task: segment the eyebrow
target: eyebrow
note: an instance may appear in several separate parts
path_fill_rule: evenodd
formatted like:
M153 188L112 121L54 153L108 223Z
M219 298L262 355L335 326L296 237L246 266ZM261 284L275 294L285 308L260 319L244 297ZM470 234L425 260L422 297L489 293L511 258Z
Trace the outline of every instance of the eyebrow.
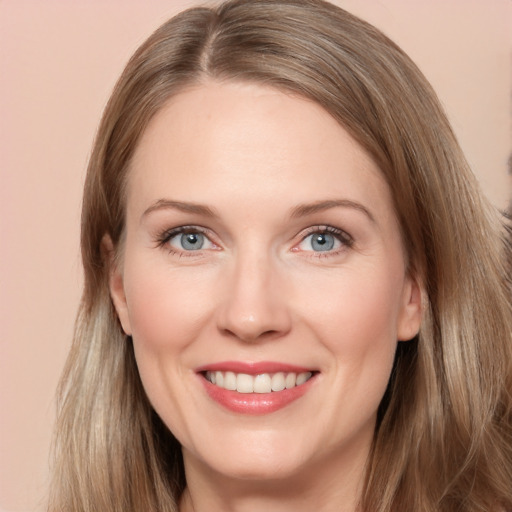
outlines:
M349 208L357 210L365 215L374 223L376 222L375 218L369 210L363 205L354 201L346 199L334 199L332 200L327 200L319 201L308 204L299 205L292 210L291 215L292 218L297 218L310 215L337 207Z
M196 203L178 201L166 199L159 199L145 210L141 217L143 218L155 211L159 210L172 209L184 212L211 217L217 217L214 211L208 206Z
M331 200L325 200L299 205L292 209L290 217L295 218L303 217L334 208L340 207L354 209L364 214L374 223L376 222L374 217L370 211L360 203L346 199L333 199ZM197 203L178 201L167 199L159 199L145 210L141 218L145 217L154 211L172 209L180 211L215 218L219 216L209 207L205 205Z

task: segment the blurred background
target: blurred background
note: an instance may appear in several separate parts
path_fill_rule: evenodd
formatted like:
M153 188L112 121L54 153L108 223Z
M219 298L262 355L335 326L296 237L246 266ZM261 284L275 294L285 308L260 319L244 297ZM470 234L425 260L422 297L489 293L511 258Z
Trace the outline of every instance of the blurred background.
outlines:
M54 392L71 340L75 314L80 297L81 275L79 252L79 225L81 193L89 151L102 110L117 78L131 54L154 29L179 10L203 2L184 0L0 0L0 512L43 511L48 477L48 456L54 412ZM399 44L413 58L436 89L471 164L491 202L503 210L511 198L512 182L506 166L511 148L512 1L506 0L335 0L337 4L376 25Z

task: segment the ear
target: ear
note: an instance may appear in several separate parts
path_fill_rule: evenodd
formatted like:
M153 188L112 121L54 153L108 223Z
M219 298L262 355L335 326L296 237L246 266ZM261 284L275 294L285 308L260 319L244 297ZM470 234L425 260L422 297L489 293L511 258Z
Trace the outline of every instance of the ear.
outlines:
M127 304L124 287L124 280L122 267L116 257L113 243L109 235L104 235L102 242L102 250L104 257L108 264L109 280L109 289L111 298L122 327L125 334L130 336L132 333L130 324Z
M420 328L422 316L422 287L415 276L407 275L404 284L401 309L398 319L397 328L397 337L398 341L408 341L415 337L418 333Z

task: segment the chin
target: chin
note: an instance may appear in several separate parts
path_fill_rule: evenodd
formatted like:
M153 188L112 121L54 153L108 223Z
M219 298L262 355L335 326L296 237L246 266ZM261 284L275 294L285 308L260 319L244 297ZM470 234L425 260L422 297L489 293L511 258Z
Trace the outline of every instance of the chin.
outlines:
M313 454L305 452L304 448L311 444L303 440L294 443L286 442L281 434L265 432L258 435L253 434L249 436L244 432L238 436L234 435L222 442L219 437L214 450L204 450L192 452L184 449L185 460L195 459L201 461L202 465L207 466L209 470L231 479L258 482L281 480L293 477L302 473L307 466L306 462L310 459Z

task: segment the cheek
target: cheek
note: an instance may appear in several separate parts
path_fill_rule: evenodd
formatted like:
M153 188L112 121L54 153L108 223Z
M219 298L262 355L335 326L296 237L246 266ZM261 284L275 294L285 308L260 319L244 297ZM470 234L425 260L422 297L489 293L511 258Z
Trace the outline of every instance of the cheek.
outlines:
M153 407L178 438L187 438L187 426L182 417L189 408L193 408L187 375L190 367L190 354L194 355L194 344L201 336L205 326L211 317L213 292L211 288L211 279L200 272L177 272L170 268L146 258L135 259L132 255L132 260L127 260L124 267L125 287L128 309L132 331L132 336L138 370L146 393ZM182 397L187 397L185 403Z
M212 310L211 298L213 294L211 280L201 272L176 272L171 268L134 261L125 266L125 286L128 310L135 342L155 351L166 350L185 346L194 339L197 333Z
M398 272L373 272L369 269L364 273L347 273L338 279L326 283L316 289L323 291L311 295L306 306L311 329L319 333L319 338L324 346L332 355L332 364L335 368L336 387L344 397L339 400L351 400L356 396L361 408L363 403L369 408L364 414L368 414L378 406L388 383L397 344L397 323L401 302L400 287L404 277Z
M341 343L364 351L367 346L375 346L382 342L391 342L395 344L397 340L397 328L402 299L401 290L403 283L403 275L399 272L394 272L388 268L388 272L384 272L379 269L364 269L351 272L342 272L335 278L330 275L317 282L315 287L309 287L313 292L309 294L305 303L305 310L309 311L308 317L327 333L326 340L333 344L333 349Z

